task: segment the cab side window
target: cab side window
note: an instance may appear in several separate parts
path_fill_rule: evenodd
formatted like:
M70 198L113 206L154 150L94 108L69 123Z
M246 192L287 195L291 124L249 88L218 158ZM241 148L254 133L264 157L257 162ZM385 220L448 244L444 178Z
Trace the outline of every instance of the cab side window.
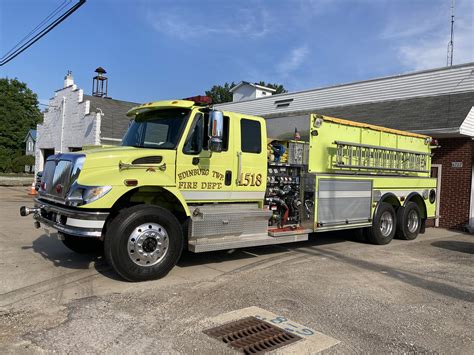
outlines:
M203 148L208 149L203 147L204 145L204 141L207 141L207 139L204 139L204 116L201 114L197 114L195 118L193 127L192 127L185 144L183 150L184 154L196 154L200 153Z
M222 151L228 151L229 141L230 119L228 116L224 116L223 125L223 136L222 147ZM209 116L206 112L204 122L204 137L203 148L204 150L208 150L208 132L209 126L208 124L209 120Z
M241 148L242 152L253 153L261 153L262 148L261 135L261 125L259 121L252 120L246 119L240 119L241 139Z
M186 154L199 154L203 150L208 150L208 128L209 116L206 112L205 114L198 113L195 117L193 125L188 135L187 139L183 148L183 152ZM223 132L224 134L222 146L222 151L228 151L229 139L230 120L228 116L224 116L224 123Z

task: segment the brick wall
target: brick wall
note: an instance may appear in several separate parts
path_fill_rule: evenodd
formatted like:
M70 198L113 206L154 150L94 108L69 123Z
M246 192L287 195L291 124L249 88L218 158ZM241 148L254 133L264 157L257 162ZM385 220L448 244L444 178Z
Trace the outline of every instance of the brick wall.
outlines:
M436 150L432 162L434 164L442 164L441 190L440 203L440 227L455 229L462 229L469 223L470 203L471 187L472 167L474 152L474 142L469 138L447 138L445 139L438 139L441 148ZM457 168L452 167L452 162L462 162L462 168Z

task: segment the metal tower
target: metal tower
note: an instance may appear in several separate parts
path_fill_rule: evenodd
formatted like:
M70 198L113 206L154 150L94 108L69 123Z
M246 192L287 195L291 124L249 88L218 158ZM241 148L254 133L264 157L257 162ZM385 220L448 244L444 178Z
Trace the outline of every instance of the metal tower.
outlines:
M451 5L451 34L447 49L447 66L452 66L453 64L453 52L454 46L453 42L454 30L454 4L455 0L452 0Z

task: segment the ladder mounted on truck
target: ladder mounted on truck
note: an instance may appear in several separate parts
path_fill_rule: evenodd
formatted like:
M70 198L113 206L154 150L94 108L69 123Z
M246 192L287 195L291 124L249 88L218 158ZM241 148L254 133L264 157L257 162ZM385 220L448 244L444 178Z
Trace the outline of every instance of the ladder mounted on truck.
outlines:
M407 150L370 145L349 142L335 141L336 149L336 157L335 166L342 169L350 169L380 171L393 172L400 174L409 173L429 173L428 165L430 153L425 153Z

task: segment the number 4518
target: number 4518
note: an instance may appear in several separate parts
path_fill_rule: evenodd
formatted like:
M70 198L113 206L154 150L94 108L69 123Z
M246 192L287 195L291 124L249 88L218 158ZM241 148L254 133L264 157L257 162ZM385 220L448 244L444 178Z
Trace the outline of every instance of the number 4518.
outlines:
M262 183L262 174L248 173L242 173L240 179L240 186L260 186Z

